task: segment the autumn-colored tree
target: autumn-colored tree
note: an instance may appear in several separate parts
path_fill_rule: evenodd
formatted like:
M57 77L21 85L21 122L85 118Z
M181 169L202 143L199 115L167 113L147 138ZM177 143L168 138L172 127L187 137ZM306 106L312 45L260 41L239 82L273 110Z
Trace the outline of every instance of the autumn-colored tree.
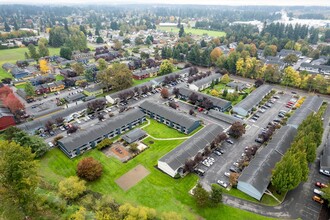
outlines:
M239 175L238 173L231 172L229 177L229 181L232 186L236 186L237 184L237 182Z
M214 48L210 54L211 59L212 63L215 63L222 54L222 52L220 48L219 47L215 47L217 48Z
M218 97L220 93L216 90L214 88L211 92L211 95L217 97Z
M10 93L14 93L13 92L9 86L2 86L4 87L0 87L0 100L1 100L3 101Z
M238 121L233 123L229 130L229 134L235 138L239 138L240 137L244 134L245 134L245 130L246 131L244 126L240 121L239 123Z
M81 178L85 179L88 181L93 181L99 178L102 174L103 170L102 166L100 162L91 157L88 157L83 159L78 163L77 168L77 175Z
M66 199L71 200L75 199L76 198L84 192L85 192L87 188L86 187L85 182L84 180L80 180L77 176L72 176L63 180L59 183L59 194Z
M169 93L168 89L164 88L162 89L160 95L161 93L162 98L167 99L169 97Z
M11 112L14 113L19 110L24 110L25 108L24 106L16 96L12 93L10 93L7 97L3 99L3 104L10 109Z
M47 73L49 71L49 67L47 61L43 59L39 61L40 71L43 73Z
M223 76L220 81L221 83L226 84L230 82L231 80L228 74L227 74L223 75Z

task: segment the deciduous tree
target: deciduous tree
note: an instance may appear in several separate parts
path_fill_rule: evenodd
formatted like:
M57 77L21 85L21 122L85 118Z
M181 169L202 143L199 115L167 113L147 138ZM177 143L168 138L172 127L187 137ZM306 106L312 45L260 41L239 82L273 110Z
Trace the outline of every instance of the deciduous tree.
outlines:
M211 205L214 206L219 205L217 204L221 203L222 199L222 190L220 186L216 184L212 184L211 186L210 201Z
M210 54L211 59L212 63L215 63L219 58L222 54L222 52L220 48L218 47L217 47L213 49Z
M27 96L34 97L35 95L35 90L32 84L30 84L32 83L28 81L25 85L24 90Z
M195 197L196 202L199 207L204 207L208 205L209 199L210 194L204 189L200 183L199 182L195 188L194 187L193 194L194 199Z
M46 60L42 59L40 60L39 61L40 71L43 73L47 73L49 70L48 62Z
M174 68L172 63L168 60L163 60L160 66L159 70L159 74L162 75L168 74L173 72Z
M72 176L70 177L65 179L60 182L58 190L59 190L59 194L63 197L68 200L73 200L86 191L87 187L86 189L85 181L84 180L80 180L77 176Z
M167 99L169 97L169 93L168 89L164 88L162 89L160 95L161 93L162 98Z
M91 157L86 157L88 158L85 158L80 161L79 162L77 166L77 174L79 177L88 181L93 181L101 177L103 171L102 164L98 161Z
M239 138L240 137L244 134L245 134L245 130L246 132L244 125L240 122L236 121L238 122L234 122L231 126L229 130L229 134L235 138Z

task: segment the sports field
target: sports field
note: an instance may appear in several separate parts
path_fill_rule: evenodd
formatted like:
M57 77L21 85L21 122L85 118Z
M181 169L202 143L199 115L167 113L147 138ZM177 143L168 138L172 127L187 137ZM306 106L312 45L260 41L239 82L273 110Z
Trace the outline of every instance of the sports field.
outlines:
M190 33L194 35L207 35L213 37L221 37L226 35L226 33L221 31L205 30L201 29L189 28L185 28L185 33ZM164 30L170 32L177 33L179 32L179 28L175 27L163 27L157 26L157 29L162 30Z

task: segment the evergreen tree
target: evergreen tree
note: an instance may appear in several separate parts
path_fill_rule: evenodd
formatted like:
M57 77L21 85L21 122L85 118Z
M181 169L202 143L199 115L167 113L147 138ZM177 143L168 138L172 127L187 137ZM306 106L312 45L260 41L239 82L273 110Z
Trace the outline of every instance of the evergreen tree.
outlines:
M5 25L5 30L6 32L10 32L11 30L11 29L7 22L5 22L4 27Z
M183 25L181 25L180 28L179 33L179 37L183 37L185 34Z

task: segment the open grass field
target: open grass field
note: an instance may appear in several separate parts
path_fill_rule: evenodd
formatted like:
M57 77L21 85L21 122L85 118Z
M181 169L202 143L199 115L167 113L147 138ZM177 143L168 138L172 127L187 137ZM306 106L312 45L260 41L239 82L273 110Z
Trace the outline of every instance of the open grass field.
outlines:
M135 86L143 83L148 82L155 78L156 77L149 77L151 78L147 78L140 80L133 79L133 86Z
M267 218L253 214L248 212L222 205L214 208L197 208L194 200L187 192L198 182L198 175L190 174L183 178L179 179L174 179L163 173L155 167L159 158L160 158L183 142L185 140L167 140L159 141L148 137L142 141L149 146L149 148L125 164L113 157L108 157L103 153L95 149L87 152L81 156L74 159L70 159L58 149L53 149L44 156L40 161L39 172L44 181L56 187L61 180L70 176L76 175L76 167L78 162L85 157L92 157L100 161L103 166L103 174L101 178L94 182L88 183L88 189L113 197L119 203L129 202L133 204L147 206L156 209L161 212L175 211L185 217L185 219L197 219L201 216L205 219L249 219L258 220ZM131 188L125 191L118 186L115 182L116 180L139 164L145 167L151 173ZM150 125L150 128L162 129L162 133L167 134L163 136L174 135L170 137L178 137L180 133L166 126L161 124L155 125L156 122ZM159 137L159 133L154 136Z
M190 33L194 35L203 35L205 34L212 37L221 37L226 35L226 33L221 31L217 31L207 30L191 28L185 28L185 33ZM179 32L179 28L175 27L163 27L157 26L158 31L159 30L162 30L170 32L177 33Z
M0 80L4 78L9 77L11 78L12 76L4 70L1 67L4 63L16 63L17 60L20 60L25 59L24 53L29 51L28 50L27 48L13 48L15 49L10 49L0 50L0 76ZM60 48L49 48L50 55L59 55Z

